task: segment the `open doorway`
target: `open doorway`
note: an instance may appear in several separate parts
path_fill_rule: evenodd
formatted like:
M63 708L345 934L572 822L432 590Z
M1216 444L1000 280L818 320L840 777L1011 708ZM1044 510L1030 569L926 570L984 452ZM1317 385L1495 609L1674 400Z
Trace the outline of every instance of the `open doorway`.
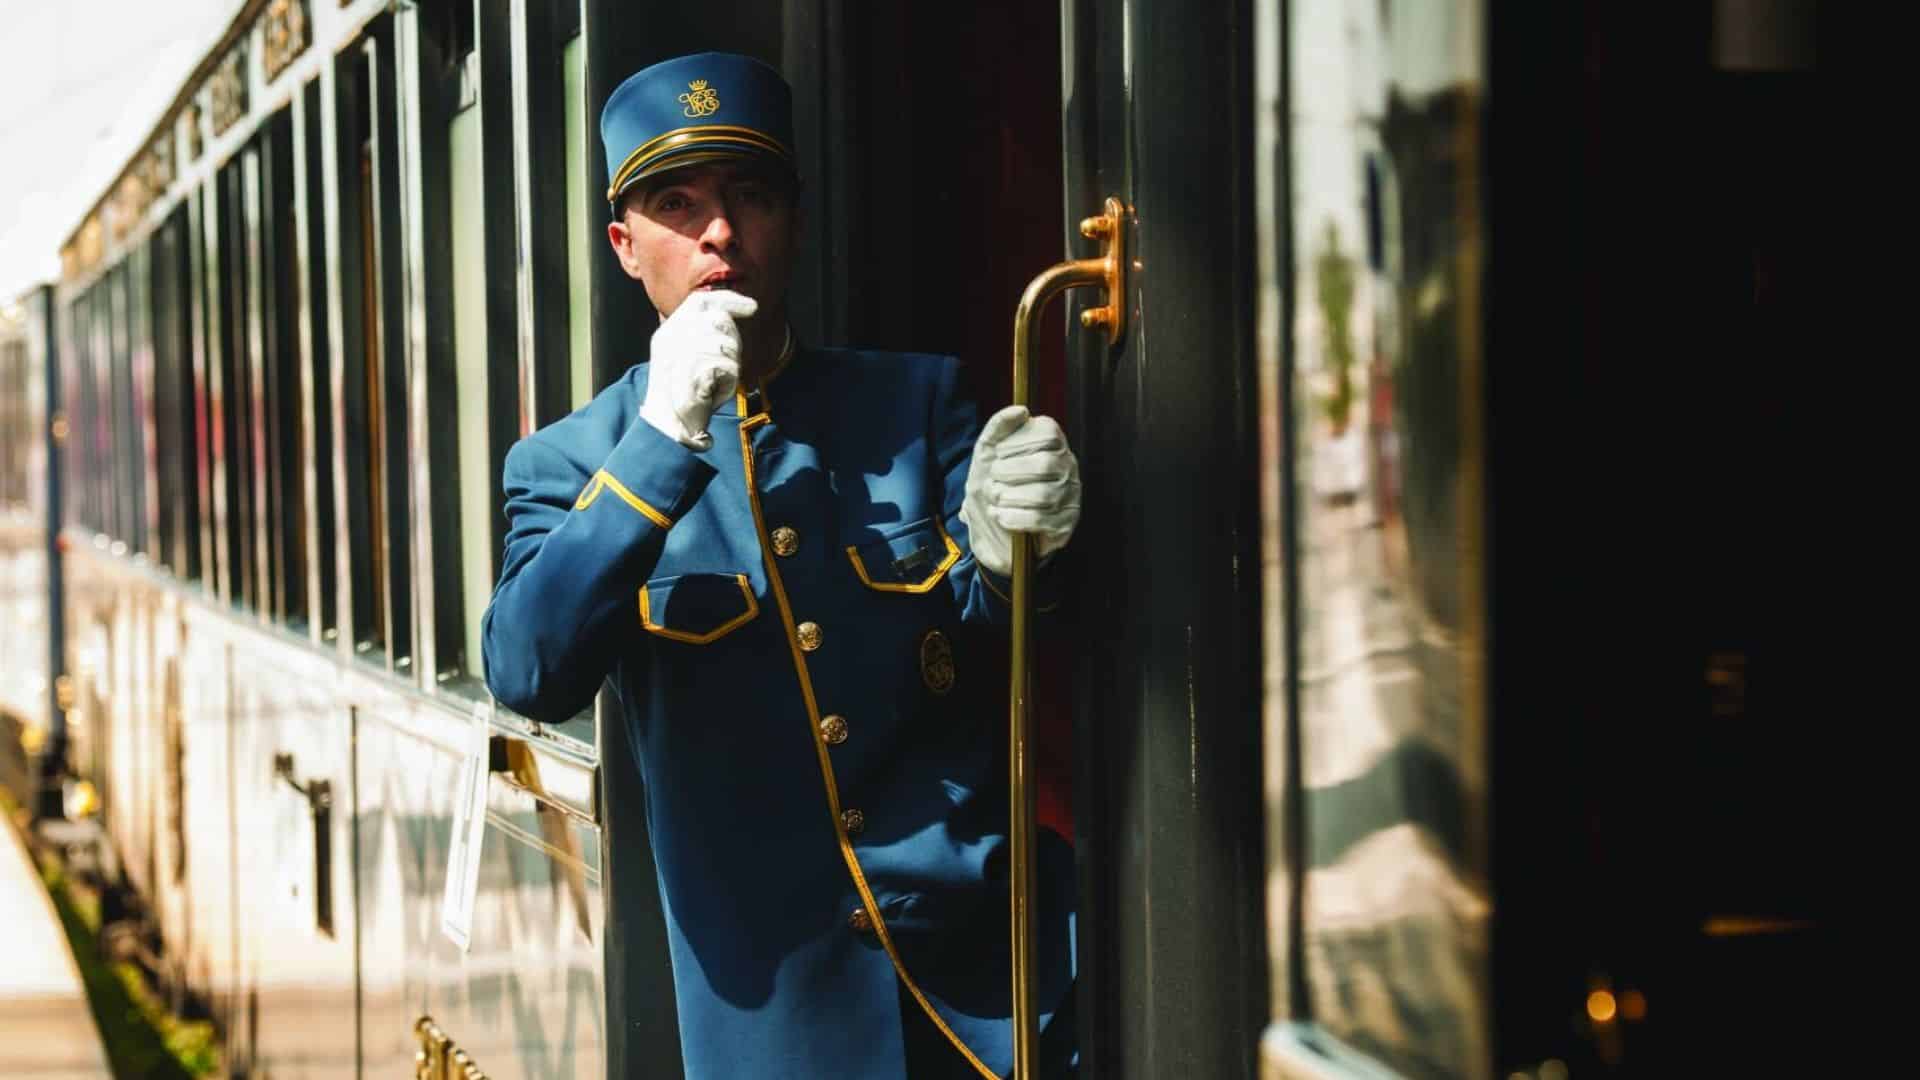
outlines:
M817 327L826 344L951 354L961 359L966 387L985 417L1009 403L1013 313L1022 292L1033 277L1065 256L1060 20L1056 8L999 1L960 21L936 7L905 5L874 10L827 44L829 77L823 82L822 160L825 182L815 185L809 230L821 276ZM1034 657L1034 716L1038 732L1039 822L1072 838L1070 652L1064 623L1039 630ZM1048 311L1034 339L1034 410L1067 424L1063 302ZM977 677L1001 688L1008 684L1007 657L988 657ZM983 719L1004 743L1005 711Z

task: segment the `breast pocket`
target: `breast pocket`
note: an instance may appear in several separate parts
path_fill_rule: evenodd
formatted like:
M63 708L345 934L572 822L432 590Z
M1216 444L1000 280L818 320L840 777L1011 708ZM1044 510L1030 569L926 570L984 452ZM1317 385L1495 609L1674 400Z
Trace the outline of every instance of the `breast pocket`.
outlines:
M869 588L877 591L916 594L930 591L959 559L961 550L937 518L929 517L897 529L880 539L845 548L858 579Z
M712 643L755 618L760 612L749 581L744 574L708 573L690 573L649 580L638 592L638 607L642 626L647 631L670 640L699 645Z

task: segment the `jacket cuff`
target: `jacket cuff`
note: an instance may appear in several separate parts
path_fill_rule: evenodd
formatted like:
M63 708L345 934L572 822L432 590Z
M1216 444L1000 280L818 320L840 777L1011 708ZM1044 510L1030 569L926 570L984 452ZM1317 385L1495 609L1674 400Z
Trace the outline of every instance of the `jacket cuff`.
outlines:
M1035 614L1049 614L1060 606L1060 574L1052 569L1055 553L1045 559L1036 561L1031 577ZM1012 579L994 572L976 562L976 573L983 585L1002 603L1011 607Z
M576 501L576 509L583 509L597 499L611 498L648 518L662 528L669 528L695 505L717 470L682 444L643 420L634 422Z

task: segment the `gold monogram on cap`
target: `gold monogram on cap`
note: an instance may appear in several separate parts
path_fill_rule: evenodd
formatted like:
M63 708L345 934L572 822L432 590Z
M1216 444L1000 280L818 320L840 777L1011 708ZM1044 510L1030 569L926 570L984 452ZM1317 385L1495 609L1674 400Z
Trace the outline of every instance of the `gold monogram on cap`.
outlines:
M682 113L687 117L696 118L709 116L718 111L720 103L716 90L709 87L706 80L694 80L689 83L689 92L678 96L678 100L686 106Z

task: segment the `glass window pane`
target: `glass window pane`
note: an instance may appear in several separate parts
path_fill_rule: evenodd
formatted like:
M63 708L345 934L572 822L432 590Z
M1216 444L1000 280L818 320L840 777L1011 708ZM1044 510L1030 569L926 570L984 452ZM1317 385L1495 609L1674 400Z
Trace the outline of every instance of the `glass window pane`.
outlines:
M303 447L306 437L297 331L300 299L295 285L297 212L293 189L292 125L290 111L284 109L268 123L262 145L259 240L262 257L262 335L265 347L268 492L272 511L267 527L276 576L273 585L275 612L289 624L303 629L308 619L307 529Z
M323 641L336 641L339 630L335 549L339 537L335 508L331 347L327 251L328 224L325 190L321 83L316 76L302 91L304 108L298 119L304 126L296 148L295 179L298 204L305 248L295 285L306 321L297 331L305 345L306 368L304 377L310 381L312 393L311 410L306 418L312 427L312 454L310 470L315 486L312 509L318 546L312 557L316 565L317 594L311 602Z
M1390 6L1302 0L1289 8L1293 287L1290 417L1295 520L1298 741L1305 872L1300 920L1307 1001L1294 1011L1350 1045L1407 1075L1478 1076L1490 1073L1488 812L1479 424L1479 119L1484 91L1481 0Z
M582 194L587 185L584 71L584 35L576 35L565 46L562 60L565 104L567 192L567 240L568 244L571 378L571 403L576 409L590 401L593 391L590 322L590 258L593 233Z
M156 496L152 490L156 447L154 424L154 354L152 312L149 293L152 250L149 243L143 243L130 253L127 287L131 341L131 431L134 447L131 463L134 498L134 528L130 543L134 550L153 556L155 540L151 528Z
M175 218L170 218L153 231L148 246L146 309L150 336L151 365L148 374L152 413L153 533L151 550L155 563L177 573L177 543L178 485L172 471L179 443L177 423L178 397L175 373L177 334L176 280L170 271L175 264Z
M143 486L145 451L143 417L135 371L135 350L139 348L138 306L134 292L138 252L129 255L112 273L113 325L112 425L114 429L115 474L118 530L115 537L125 542L129 551L144 550L144 515Z
M470 525L459 530L465 620L465 671L479 672L481 618L491 593L493 530L482 526L499 512L493 505L488 432L489 354L486 320L486 275L482 151L481 108L477 103L454 116L449 128L454 344L457 368L456 410L458 431L460 520Z
M235 161L221 169L219 206L221 374L220 440L215 443L222 453L226 507L227 574L228 600L248 609L258 608L255 574L256 561L254 524L253 384L249 353L248 297L248 261L242 163Z

